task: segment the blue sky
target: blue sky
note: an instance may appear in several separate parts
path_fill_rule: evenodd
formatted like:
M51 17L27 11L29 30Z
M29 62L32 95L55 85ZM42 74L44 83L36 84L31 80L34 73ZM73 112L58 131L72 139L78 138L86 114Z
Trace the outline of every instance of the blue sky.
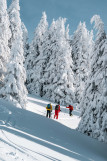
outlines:
M92 29L92 25L90 24L90 20L93 15L95 14L99 14L104 23L106 32L107 34L107 0L20 0L20 7L21 13L20 11L22 21L23 21L27 28L29 33L29 38L30 42L32 40L34 31L36 27L39 22L42 15L42 12L45 11L47 15L47 20L50 25L54 17L55 21L57 19L60 17L67 18L67 23L65 24L69 24L70 28L70 34L74 34L73 33L76 29L80 21L85 21L86 23L87 28L90 30ZM8 1L8 5L11 1L11 0L6 0Z

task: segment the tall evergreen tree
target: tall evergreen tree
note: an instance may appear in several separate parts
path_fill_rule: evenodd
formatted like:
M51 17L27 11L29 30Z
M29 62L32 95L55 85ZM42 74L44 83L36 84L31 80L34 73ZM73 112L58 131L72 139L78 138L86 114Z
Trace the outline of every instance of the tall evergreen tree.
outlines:
M82 23L80 22L78 27L75 33L74 34L72 42L72 56L74 65L74 69L72 70L74 70L75 82L75 88L76 88L75 92L76 102L80 102L82 98L84 89L85 87L85 83L88 77L90 70L90 58L93 47L93 35L92 31L91 34L87 29L85 23Z
M20 10L19 4L19 0L13 0L11 5L10 6L8 11L10 22L10 27L12 34L10 42L11 54L10 60L8 64L8 69L7 74L5 79L5 83L3 87L0 92L0 94L2 97L12 101L16 104L16 106L20 107L25 108L27 99L26 97L27 91L24 84L26 79L26 74L23 63L24 62L23 49L22 33L21 22L19 10Z
M65 24L66 20L62 18L60 18L56 21L53 20L52 24L49 30L49 41L50 43L48 45L48 56L49 60L45 69L45 71L43 75L44 87L43 85L44 97L45 97L55 102L62 104L62 105L69 104L74 101L74 91L73 82L74 84L73 78L72 65L71 50L70 46L66 38L67 36L67 32L65 29Z
M7 5L6 0L0 0L0 88L2 87L4 82L3 83L4 79L5 76L4 76L7 70L7 67L6 67L8 60L9 62L10 50L8 46L8 42L11 36L11 33L9 27L9 18L7 12Z
M30 46L29 55L28 54L26 62L27 66L27 87L29 92L32 93L33 93L40 96L41 95L42 97L42 90L43 86L41 80L43 71L43 67L46 60L46 59L43 53L43 45L45 41L45 36L48 30L48 26L47 17L45 12L43 12L43 14L39 24L38 25L35 31L34 38Z
M25 60L28 54L29 49L28 36L28 32L26 27L24 23L22 21L21 25L22 31L23 42L24 54Z
M95 43L94 50L93 54L91 58L92 63L91 68L91 73L89 78L87 82L87 86L86 86L83 99L81 103L82 108L81 117L82 117L80 123L78 127L79 131L80 131L89 135L92 137L96 138L101 141L103 141L107 143L107 41L106 34L104 30L104 25L99 15L96 15L92 17L91 21L92 23L95 22L94 28L98 31L97 32Z

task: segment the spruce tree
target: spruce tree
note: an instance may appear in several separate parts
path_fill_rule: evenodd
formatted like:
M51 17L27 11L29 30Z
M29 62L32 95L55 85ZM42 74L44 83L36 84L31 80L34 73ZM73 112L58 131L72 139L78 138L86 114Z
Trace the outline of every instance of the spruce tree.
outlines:
M22 31L23 42L24 54L25 60L27 56L28 55L29 49L28 36L28 32L26 27L24 23L22 21L21 25Z
M43 85L41 81L43 72L43 69L46 59L43 52L43 45L45 41L45 36L48 30L48 26L47 17L45 12L43 12L42 17L40 21L40 22L35 30L34 38L32 42L31 43L29 51L29 56L28 54L26 62L27 66L27 87L29 92L34 94L37 95L42 96L43 94L43 89L42 91Z
M43 90L44 92L44 97L45 97L53 101L61 104L64 105L68 104L73 103L74 99L74 89L73 85L74 81L73 80L72 63L71 52L71 48L66 38L67 34L66 36L67 30L66 32L65 25L66 19L60 18L56 21L53 20L51 27L50 25L49 34L49 42L50 42L48 46L48 57L49 59L47 63L43 77L45 79L44 82Z
M10 6L8 11L10 22L10 27L12 34L10 41L10 47L11 53L10 59L8 65L8 70L6 74L5 81L5 83L3 87L0 92L0 95L4 98L8 100L9 100L13 101L16 106L23 108L27 107L26 106L27 98L26 99L27 92L26 88L24 84L26 79L26 74L23 63L24 62L23 49L22 33L21 22L19 10L20 10L19 4L19 0L13 0L11 5Z
M9 50L8 42L11 36L11 33L9 27L9 18L7 12L7 4L6 0L0 0L0 89L3 86L4 82L5 74L7 70L7 64L9 60L10 54L10 48Z
M85 82L86 82L90 72L90 57L92 52L93 46L93 33L88 31L86 27L85 22L83 23L80 22L77 29L74 34L72 41L72 55L74 67L73 65L74 68L73 68L75 80L75 90L76 88L75 93L76 101L78 104L81 100L83 95L83 93L85 86Z
M107 41L106 34L104 30L104 25L99 15L96 15L92 17L91 21L92 23L95 22L94 28L97 30L96 38L95 43L94 50L93 54L91 58L92 63L91 66L91 73L89 79L88 79L84 94L83 99L81 103L82 109L81 115L81 119L80 123L78 127L78 130L89 135L94 138L96 138L101 141L103 141L107 143Z

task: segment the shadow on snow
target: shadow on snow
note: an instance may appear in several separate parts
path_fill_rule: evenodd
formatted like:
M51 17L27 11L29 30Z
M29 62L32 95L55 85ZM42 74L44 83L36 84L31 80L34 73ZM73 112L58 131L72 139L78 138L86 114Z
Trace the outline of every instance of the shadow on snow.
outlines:
M62 154L69 157L77 159L82 161L95 160L97 155L97 160L101 161L101 158L107 158L107 154L104 149L107 149L107 145L80 133L77 131L69 128L51 119L49 119L45 117L32 112L17 108L10 104L11 105L5 104L7 103L2 102L3 106L8 107L8 111L7 108L0 109L0 129L4 132L6 131L31 141L44 146ZM58 159L45 155L46 154L36 152L35 150L33 151L27 147L18 147L21 151L21 149L25 151L28 150L34 152L32 153L37 153L52 160L58 160ZM9 140L12 144L16 147L15 143ZM104 151L102 152L101 153L103 147Z

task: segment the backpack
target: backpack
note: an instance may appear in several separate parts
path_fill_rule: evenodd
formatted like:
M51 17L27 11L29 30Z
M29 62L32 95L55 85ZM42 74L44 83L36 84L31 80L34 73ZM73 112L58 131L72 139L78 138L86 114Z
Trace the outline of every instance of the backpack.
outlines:
M71 110L73 110L73 106L70 105L69 108L70 106Z
M47 106L47 109L51 109L51 107L49 103Z
M55 107L55 110L58 110L59 108L59 106L57 104Z

